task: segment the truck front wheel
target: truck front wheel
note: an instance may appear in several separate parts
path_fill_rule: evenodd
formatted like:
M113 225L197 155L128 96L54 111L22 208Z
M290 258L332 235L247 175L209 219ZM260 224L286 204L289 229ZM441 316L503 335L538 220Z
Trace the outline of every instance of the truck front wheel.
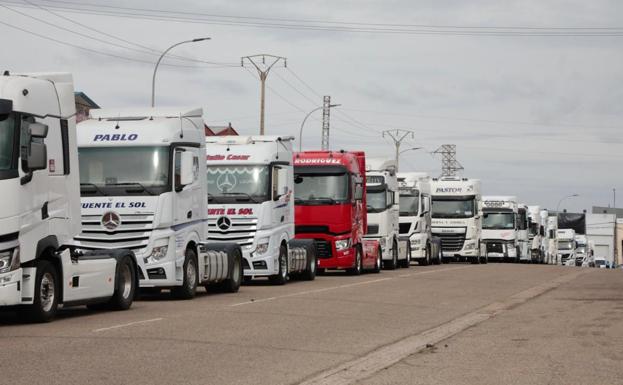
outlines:
M288 253L286 248L283 244L280 248L278 260L278 274L270 276L270 280L273 284L278 285L283 285L287 283L288 275Z
M111 309L120 310L128 310L132 304L136 290L136 274L134 264L132 260L129 256L124 256L118 263L115 284L115 291L108 304Z
M390 262L386 262L386 265L387 269L392 270L396 269L398 265L398 253L397 246L394 242L393 247L392 254L392 258Z
M357 246L355 249L356 249L355 261L355 265L354 267L347 270L347 272L351 275L360 275L363 269L362 254L361 248Z
M50 322L55 316L58 309L58 274L51 262L44 260L39 260L36 264L36 277L33 304L27 307L25 314L27 319L32 322Z
M175 287L171 289L172 296L177 299L191 299L195 296L198 282L197 256L194 250L187 248L185 254L185 258L183 268L183 282L182 286Z

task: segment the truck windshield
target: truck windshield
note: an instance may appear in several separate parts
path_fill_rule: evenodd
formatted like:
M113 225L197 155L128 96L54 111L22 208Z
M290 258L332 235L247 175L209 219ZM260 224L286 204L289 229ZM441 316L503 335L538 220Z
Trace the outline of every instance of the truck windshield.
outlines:
M18 120L15 114L11 113L11 114L0 115L0 179L4 179L17 176L16 174L10 171L17 171L17 163L16 140L19 136L15 134ZM11 174L15 174L15 175L11 176Z
M581 254L586 254L586 247L584 246L580 246L582 247L577 247L576 249L576 253Z
M510 212L506 213L495 213L491 212L487 213L485 212L483 216L482 229L515 229L515 217L514 213Z
M399 197L399 205L400 209L399 216L417 216L419 212L419 191L408 193L401 193Z
M572 250L574 247L573 241L563 241L559 240L558 243L558 249L561 250Z
M157 195L170 190L169 174L170 169L169 158L169 147L158 146L156 147L147 146L143 147L89 147L79 148L80 179L82 195Z
M366 193L367 197L367 209L368 213L379 213L385 211L387 208L387 189L382 189L376 188L374 189L368 189Z
M269 166L234 165L230 166L220 165L215 165L207 167L207 180L209 197L210 201L221 202L230 202L249 201L259 203L269 199Z
M348 202L349 197L349 179L348 174L344 173L336 174L305 174L297 173L295 177L294 196L295 194L295 204L308 205L335 204Z
M432 211L431 216L434 218L472 218L475 214L475 202L474 198L462 199L441 199L438 197L432 199Z

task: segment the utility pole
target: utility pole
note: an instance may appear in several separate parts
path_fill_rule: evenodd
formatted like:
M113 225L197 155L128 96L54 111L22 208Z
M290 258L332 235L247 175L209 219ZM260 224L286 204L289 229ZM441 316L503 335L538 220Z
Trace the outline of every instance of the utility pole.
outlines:
M434 153L442 155L442 170L441 177L456 177L457 172L464 169L462 165L456 160L456 145L452 144L445 144L433 152Z
M331 105L330 100L330 96L323 96L323 106L322 133L321 150L329 150L329 133L330 125L329 121L330 117L330 111Z
M260 109L260 135L264 135L265 97L265 82L272 67L280 61L283 61L285 67L287 67L287 60L285 57L281 57L268 54L259 54L255 55L247 56L241 58L241 66L244 66L245 59L249 61L254 66L258 72L261 84ZM269 65L266 65L266 58L269 58L269 62L272 61Z
M389 136L393 140L395 147L395 152L396 170L399 170L399 160L400 148L401 142L409 136L414 140L414 134L411 130L397 129L391 130L384 130L382 133L382 137Z

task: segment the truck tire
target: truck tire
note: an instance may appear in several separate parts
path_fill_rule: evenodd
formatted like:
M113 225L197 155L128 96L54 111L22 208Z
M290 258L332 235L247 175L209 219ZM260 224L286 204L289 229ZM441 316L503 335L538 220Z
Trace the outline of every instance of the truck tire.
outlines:
M222 292L233 293L238 292L243 280L243 276L242 255L241 251L239 247L236 247L231 250L226 250L227 253L231 253L233 256L229 269L230 273L229 278L213 286L218 290ZM212 286L208 284L205 288L208 290Z
M185 254L185 258L183 266L183 283L181 286L173 287L171 291L172 296L177 299L181 299L185 300L194 298L198 283L197 255L191 248L187 248Z
M405 260L401 261L401 267L404 268L410 268L411 260L411 252L410 241L407 241L406 257Z
M283 285L287 283L288 277L288 253L286 247L283 245L281 245L279 253L278 262L278 273L269 277L270 282L275 285Z
M130 256L125 256L118 261L117 265L115 283L115 290L111 298L107 304L107 307L114 310L126 310L130 308L133 302L137 288L137 283L135 266Z
M301 275L301 279L310 281L315 280L316 275L317 263L315 250L315 246L311 243L310 247L306 247L306 251L307 255L306 256L307 260L306 263L307 265L305 271Z
M26 307L24 314L28 321L41 323L46 322L50 322L56 315L58 308L58 301L59 289L58 274L54 266L49 261L43 260L38 260L35 265L36 269L36 278L34 292L33 304Z
M347 274L356 276L361 274L363 269L362 254L361 248L358 246L356 246L355 265L353 268L347 269Z
M430 244L427 244L426 247L425 252L425 256L424 258L419 260L419 265L423 266L427 266L430 265L431 257L431 249Z
M372 272L375 273L380 273L382 266L382 251L380 247L379 247L377 251L377 255L374 268L373 268Z
M386 262L386 268L389 270L393 270L397 268L398 264L398 253L397 246L395 243L393 246L392 255L392 259L390 262Z

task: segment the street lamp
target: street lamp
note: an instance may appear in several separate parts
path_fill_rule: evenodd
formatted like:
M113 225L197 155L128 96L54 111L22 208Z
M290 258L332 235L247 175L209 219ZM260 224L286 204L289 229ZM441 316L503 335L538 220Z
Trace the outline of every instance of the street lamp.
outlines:
M571 194L573 195L566 196L560 199L560 201L558 203L556 210L557 216L559 212L559 210L560 204L565 200L569 198L576 197L580 196L578 195L580 194Z
M399 155L405 152L416 150L422 149L424 147L415 147L411 148L405 149L399 152Z
M157 70L161 61L166 54L172 49L180 45L188 43L193 43L212 39L207 37L205 38L197 38L190 40L180 42L173 45L166 49L161 55L156 63L153 74L152 81L151 107L155 107L155 83Z
M299 152L303 151L302 150L302 138L303 128L306 121L309 117L312 114L317 111L324 108L324 106L319 106L308 113L303 120L301 124L299 136ZM329 104L328 108L332 108L341 106L341 104Z

